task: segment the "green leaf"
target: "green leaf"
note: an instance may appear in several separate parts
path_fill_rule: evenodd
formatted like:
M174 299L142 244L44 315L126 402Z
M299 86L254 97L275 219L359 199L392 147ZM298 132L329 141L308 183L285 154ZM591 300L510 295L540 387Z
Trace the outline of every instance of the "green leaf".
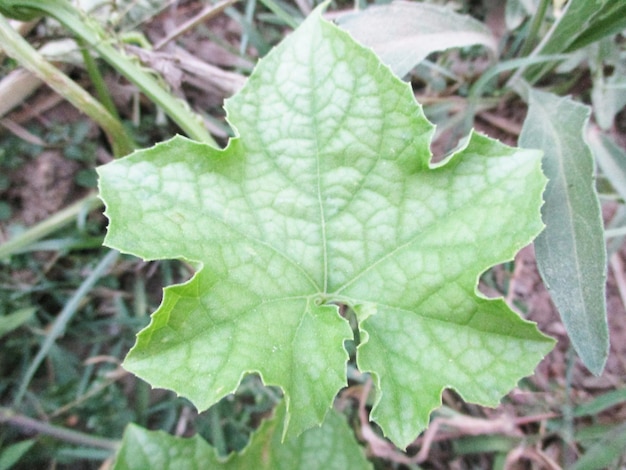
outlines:
M520 26L526 18L534 14L537 10L538 0L507 0L505 8L505 23L508 31L512 31Z
M574 347L588 369L596 374L601 374L608 355L609 345L605 297L606 269L606 255L600 206L595 188L593 158L584 138L584 131L590 112L588 107L549 93L531 90L529 110L520 138L520 145L526 148L538 148L544 151L544 170L549 179L545 196L546 202L542 210L546 229L535 241L536 257L540 273L560 314Z
M37 441L33 439L30 439L6 446L0 454L0 470L8 470L14 467L14 466L31 448Z
M28 308L23 308L17 311L7 315L0 317L0 337L18 328L22 325L30 320L33 316L36 311L35 308L30 307Z
M626 387L613 390L598 396L586 403L580 404L573 409L573 416L575 417L590 416L597 415L611 408L623 403L626 403Z
M408 86L393 75L370 50L355 43L348 34L322 19L318 9L301 27L261 61L242 91L226 103L228 118L237 135L223 151L179 137L100 168L100 188L110 222L106 243L147 259L182 258L196 262L199 270L188 283L167 288L162 303L124 362L126 368L156 386L176 390L204 410L235 389L244 373L258 372L266 384L282 387L287 401L286 435L293 436L322 421L336 394L346 383L346 341L354 336L347 320L339 315L339 304L357 311L362 341L356 356L362 371L372 371L379 389L374 416L394 443L405 446L424 428L445 387L453 387L470 400L493 405L552 348L553 342L498 300L488 301L476 292L478 276L492 265L508 260L541 230L540 207L545 184L539 151L514 149L474 133L449 160L431 167L429 145L433 130Z
M571 466L571 470L598 470L610 468L621 460L623 464L623 457L626 450L626 424L623 424L610 430L596 443L588 448L576 463Z
M542 55L573 51L590 44L602 38L619 32L626 28L626 3L612 0L596 0L591 2L587 0L570 0L556 23L539 48Z
M626 2L613 0L569 0L562 14L542 41L533 52L533 55L550 55L565 52L571 52L586 46L605 37L618 33L626 28ZM529 70L526 75L530 82L534 83L548 68L534 67Z
M568 14L569 19L575 18L571 25L579 25L583 27L576 31L575 39L567 48L566 52L571 52L586 46L603 38L622 32L626 27L626 3L612 0L596 1L591 10L589 8L591 2L584 2L579 0L576 2L577 10L573 7L568 7L572 12Z
M285 413L284 406L280 404L274 417L265 421L254 434L250 444L240 453L231 455L227 458L220 458L212 447L197 435L192 438L184 438L174 437L162 431L149 431L133 424L127 427L114 466L114 470L173 469L182 470L204 468L220 468L234 470L262 469L273 470L317 470L372 469L371 465L367 461L351 430L343 417L333 410L328 414L322 426L308 430L295 439L282 444L280 427Z
M486 47L493 55L497 54L498 48L497 42L487 27L482 23L467 15L458 14L449 8L433 4L396 1L390 4L374 6L362 11L345 15L338 18L338 24L361 43L372 48L380 57L383 63L388 64L397 76L403 77L431 53L452 48L479 45Z

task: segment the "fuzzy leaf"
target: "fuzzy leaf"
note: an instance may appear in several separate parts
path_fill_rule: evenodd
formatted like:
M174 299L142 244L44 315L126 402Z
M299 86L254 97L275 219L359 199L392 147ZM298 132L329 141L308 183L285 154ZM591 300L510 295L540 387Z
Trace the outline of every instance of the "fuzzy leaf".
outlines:
M601 211L595 187L593 156L584 139L584 131L590 112L588 107L566 98L532 89L530 93L529 110L519 141L523 147L544 149L544 169L550 180L546 190L546 203L543 209L543 218L547 229L535 240L535 246L538 268L556 306L574 346L587 368L598 376L602 372L609 352L609 339L606 312L605 290L606 278L606 252Z
M175 469L179 470L215 468L229 470L265 469L270 470L319 470L370 469L371 465L367 461L344 418L334 411L330 412L321 427L308 430L297 438L282 445L280 430L284 415L284 406L280 405L272 419L265 420L259 429L254 434L250 444L240 453L221 458L209 444L197 435L192 438L175 437L161 431L149 431L133 424L128 426L116 458L114 470Z
M497 42L487 27L482 23L467 15L459 14L449 8L439 5L396 0L390 4L372 6L360 12L346 14L338 19L338 24L364 45L370 46L393 71L402 78L431 53L453 48L483 45L495 56L498 49Z
M167 288L163 301L124 362L126 368L158 387L173 389L204 409L236 389L243 374L258 371L266 384L281 386L287 399L286 436L296 435L322 421L338 390L346 384L346 341L354 336L347 320L339 315L339 304L357 311L362 341L356 356L361 369L375 374L378 393L374 416L393 442L404 447L424 428L445 387L453 387L470 400L493 405L551 349L553 342L499 301L486 301L476 290L478 276L492 265L508 260L541 230L540 209L545 180L540 168L541 152L511 148L473 133L463 148L442 164L430 165L429 145L433 130L407 84L400 81L374 55L332 24L321 19L319 9L260 63L243 90L226 103L228 119L238 134L223 151L179 137L100 168L100 188L110 222L106 244L147 259L182 258L196 262L199 270L188 283Z

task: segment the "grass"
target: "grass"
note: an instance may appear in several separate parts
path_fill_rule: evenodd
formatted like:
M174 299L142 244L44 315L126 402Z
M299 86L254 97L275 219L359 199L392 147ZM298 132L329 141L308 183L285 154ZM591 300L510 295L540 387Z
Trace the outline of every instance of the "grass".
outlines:
M147 263L100 247L106 225L94 193L94 167L134 146L145 147L177 133L181 127L165 119L153 101L141 97L126 81L100 60L89 71L67 63L61 68L86 90L100 73L123 120L124 149L112 148L92 121L70 111L63 102L47 107L53 96L43 87L0 119L0 406L0 468L99 468L111 455L128 422L181 435L199 433L223 454L244 448L248 438L280 397L279 391L264 387L257 376L246 377L238 392L201 415L184 399L151 387L122 370L121 361L161 300L161 287L188 279L192 270L177 260ZM610 372L597 380L585 374L568 345L553 311L536 312L541 289L528 281L527 259L486 272L482 283L489 294L501 294L562 340L559 349L495 411L466 404L452 392L444 393L444 407L433 414L436 432L424 435L405 453L376 446L377 440L364 441L376 468L588 468L619 468L626 409L626 375ZM476 50L435 54L413 74L413 84L430 117L440 123L440 149L450 149L467 124L458 109L474 105L478 115L487 108L498 125L485 126L487 131L515 142L515 127L523 117L523 104L510 95L498 95L505 78L518 69L550 60L571 58L571 54L548 57L519 58L532 48L535 25L528 17L520 27L505 32L502 61L482 77L456 73L454 67L481 56ZM240 77L248 74L253 63L304 17L312 5L309 1L251 0L236 2L210 22L181 33L179 44L194 54L202 53L193 43L220 44L224 63L219 66ZM42 151L58 152L61 162L78 162L68 194L44 217L33 221L23 191L41 191L41 187L30 186L23 172L48 171L53 188L60 169L38 167ZM214 92L205 93L191 82L177 90L184 106L201 107L206 123L227 132L220 106L224 96ZM358 412L367 409L367 379L354 370L348 387L337 400L357 434L368 424ZM188 1L174 9L142 12L144 20L129 32L158 33L161 26L178 15L190 19L204 11L200 2ZM588 71L579 63L574 76L582 77L573 87L557 72L543 78L546 85L568 85L580 100L590 102ZM58 31L46 21L25 36L31 46L54 41ZM462 2L461 9L483 18L490 13L487 2ZM19 64L1 55L0 76L7 76ZM365 7L366 2L336 2L330 10ZM519 106L521 114L507 114L505 107ZM623 306L616 300L613 315L623 314ZM427 444L427 456L418 453Z

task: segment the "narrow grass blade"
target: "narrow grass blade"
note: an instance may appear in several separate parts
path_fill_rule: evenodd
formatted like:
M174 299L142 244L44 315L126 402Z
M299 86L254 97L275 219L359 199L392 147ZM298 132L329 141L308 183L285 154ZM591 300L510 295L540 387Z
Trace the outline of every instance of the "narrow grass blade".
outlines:
M580 459L571 467L571 470L596 470L610 468L626 451L626 423L620 426L610 430L595 444L587 449Z
M17 409L23 398L27 388L31 380L41 363L45 358L56 341L65 331L67 325L77 310L80 303L83 298L116 260L119 254L117 251L112 250L105 255L96 267L83 282L66 304L53 323L35 358L34 358L24 376L14 399L14 407Z
M538 148L544 151L544 170L549 179L542 213L546 229L535 241L535 246L538 266L542 277L560 314L575 349L588 369L595 374L601 374L608 354L609 345L605 295L606 269L606 253L600 207L594 185L594 168L592 155L583 137L583 132L589 116L589 108L562 97L531 89L529 112L520 137L520 146L528 148Z
M626 3L614 0L600 0L592 2L585 0L571 0L566 6L562 14L532 53L534 55L547 55L565 52L572 52L602 38L616 33L626 28ZM530 83L534 83L550 69L549 67L532 67L526 71L525 76Z
M599 396L587 403L581 404L574 409L574 416L577 417L596 415L621 403L626 403L626 387L624 388L616 389Z
M27 250L29 246L74 221L79 214L84 211L89 211L98 207L102 204L97 195L92 193L73 204L61 210L35 225L31 227L24 232L0 245L0 260L7 258L13 255Z

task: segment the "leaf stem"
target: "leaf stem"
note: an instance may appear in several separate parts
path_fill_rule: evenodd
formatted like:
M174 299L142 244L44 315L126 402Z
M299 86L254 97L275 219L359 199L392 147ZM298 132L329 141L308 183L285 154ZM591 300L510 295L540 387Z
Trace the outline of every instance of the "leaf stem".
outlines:
M82 39L78 37L77 42L79 46L87 72L96 91L96 93L101 104L119 121L120 117L116 107L95 61Z

